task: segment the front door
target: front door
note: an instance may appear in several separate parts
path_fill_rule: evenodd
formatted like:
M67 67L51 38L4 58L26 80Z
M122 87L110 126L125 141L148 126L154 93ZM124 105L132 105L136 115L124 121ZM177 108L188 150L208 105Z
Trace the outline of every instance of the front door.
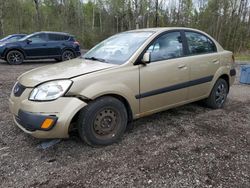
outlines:
M38 33L40 34L36 34L27 39L27 41L23 47L26 53L29 58L35 58L47 56L47 35L44 33Z
M189 80L189 63L185 61L182 39L180 32L176 31L177 32L169 32L161 36L154 41L152 45L148 48L148 52L151 52L151 61L149 64L140 67L140 94L136 96L140 101L140 110L141 114L153 113L159 111L163 109L182 102L187 100L187 89L186 85Z

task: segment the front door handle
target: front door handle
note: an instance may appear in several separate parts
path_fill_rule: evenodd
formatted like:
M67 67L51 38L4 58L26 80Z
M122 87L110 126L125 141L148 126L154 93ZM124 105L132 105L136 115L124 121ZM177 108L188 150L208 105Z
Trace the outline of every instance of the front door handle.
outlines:
M187 67L184 63L183 65L179 65L178 68L179 69L186 69Z

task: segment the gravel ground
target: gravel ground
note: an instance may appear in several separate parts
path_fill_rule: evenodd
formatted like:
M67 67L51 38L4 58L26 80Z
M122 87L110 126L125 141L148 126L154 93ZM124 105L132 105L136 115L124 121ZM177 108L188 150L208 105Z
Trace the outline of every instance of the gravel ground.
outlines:
M250 86L239 84L238 79L232 87L225 109L213 110L205 108L196 103L169 110L134 122L134 129L125 134L121 142L107 147L97 148L91 148L85 144L76 136L61 142L45 150L38 147L42 141L28 136L15 126L8 108L8 98L16 78L22 73L33 68L48 64L42 61L25 63L19 66L10 66L5 63L0 63L0 182L0 187L109 187L224 187L234 188L239 187L250 187Z

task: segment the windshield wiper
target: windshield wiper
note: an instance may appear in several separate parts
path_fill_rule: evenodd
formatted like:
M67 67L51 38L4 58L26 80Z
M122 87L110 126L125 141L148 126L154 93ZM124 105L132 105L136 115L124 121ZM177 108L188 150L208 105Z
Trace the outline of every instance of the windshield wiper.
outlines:
M101 58L91 57L84 57L84 59L91 60L95 61L106 62L106 60Z

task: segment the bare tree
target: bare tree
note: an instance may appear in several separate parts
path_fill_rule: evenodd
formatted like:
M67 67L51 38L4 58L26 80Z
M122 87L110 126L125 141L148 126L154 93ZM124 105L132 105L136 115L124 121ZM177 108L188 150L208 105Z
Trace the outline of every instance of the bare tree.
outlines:
M42 24L41 15L39 5L40 7L40 0L34 0L36 12L36 16L37 28L39 30L41 30L42 26L41 28Z
M3 12L5 5L5 0L0 0L0 36L2 37L4 34L4 24L3 26L4 22L3 14L4 16Z

